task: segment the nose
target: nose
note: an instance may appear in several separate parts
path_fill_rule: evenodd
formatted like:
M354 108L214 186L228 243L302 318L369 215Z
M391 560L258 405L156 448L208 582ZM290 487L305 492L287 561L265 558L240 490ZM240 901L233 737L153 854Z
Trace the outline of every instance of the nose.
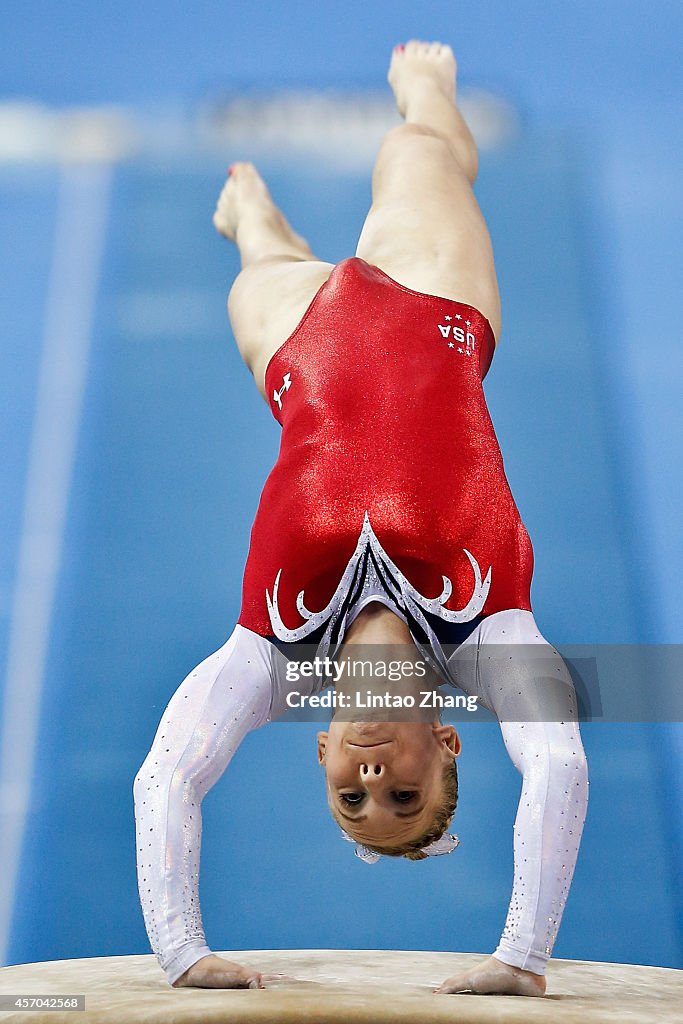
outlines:
M373 761L369 763L360 763L360 770L361 778L365 784L366 783L381 779L385 773L385 766L380 762Z

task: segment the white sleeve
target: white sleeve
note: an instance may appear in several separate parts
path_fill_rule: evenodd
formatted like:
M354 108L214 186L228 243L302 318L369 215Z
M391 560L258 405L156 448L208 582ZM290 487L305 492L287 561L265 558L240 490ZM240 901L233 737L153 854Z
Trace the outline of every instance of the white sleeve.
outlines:
M133 789L135 810L138 887L145 925L152 948L171 985L197 960L211 953L204 934L199 901L199 874L202 824L201 803L207 792L220 778L246 733L268 721L271 695L270 643L238 624L226 643L192 670L174 694L164 712L150 751L135 778Z
M512 893L503 934L493 955L502 962L543 975L558 931L574 871L587 808L588 792L588 770L577 719L576 694L567 667L557 651L543 639L530 612L514 610L493 614L480 626L479 635L452 663L460 662L465 690L478 695L482 703L496 714L509 757L522 776L522 789L514 826L514 876Z
M543 975L558 932L575 866L586 812L588 787L587 765L577 723L564 722L509 722L500 724L508 754L523 778L521 794L514 826L514 877L512 894L504 930L493 956L505 963Z

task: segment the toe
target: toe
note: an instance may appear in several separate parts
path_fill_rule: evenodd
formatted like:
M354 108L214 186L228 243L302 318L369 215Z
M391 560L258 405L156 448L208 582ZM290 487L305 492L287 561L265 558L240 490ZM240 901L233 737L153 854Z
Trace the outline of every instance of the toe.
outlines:
M229 166L228 183L232 179L238 179L244 176L244 175L254 166L245 161L235 161Z

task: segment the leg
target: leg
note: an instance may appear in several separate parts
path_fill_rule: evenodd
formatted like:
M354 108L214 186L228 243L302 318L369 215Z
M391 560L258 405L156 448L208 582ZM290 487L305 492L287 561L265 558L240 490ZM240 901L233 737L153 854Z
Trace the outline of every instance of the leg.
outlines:
M243 268L230 290L228 309L237 345L245 361L253 373L260 391L265 396L263 377L270 356L296 327L315 293L331 272L333 265L316 259L306 241L294 231L273 201L265 184L251 163L238 163L233 166L218 201L213 220L218 231L237 243Z
M449 46L411 42L394 50L388 77L406 123L389 132L380 149L373 173L372 205L358 243L357 254L409 288L460 300L476 307L490 320L496 339L500 330L500 303L490 236L472 189L478 163L475 142L455 103L455 61Z

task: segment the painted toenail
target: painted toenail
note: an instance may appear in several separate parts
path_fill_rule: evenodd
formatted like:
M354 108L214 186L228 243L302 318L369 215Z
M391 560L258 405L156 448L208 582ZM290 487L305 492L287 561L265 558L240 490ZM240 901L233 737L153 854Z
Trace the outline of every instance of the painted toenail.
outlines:
M227 175L230 176L232 175L236 165L235 164L231 164L227 169Z

